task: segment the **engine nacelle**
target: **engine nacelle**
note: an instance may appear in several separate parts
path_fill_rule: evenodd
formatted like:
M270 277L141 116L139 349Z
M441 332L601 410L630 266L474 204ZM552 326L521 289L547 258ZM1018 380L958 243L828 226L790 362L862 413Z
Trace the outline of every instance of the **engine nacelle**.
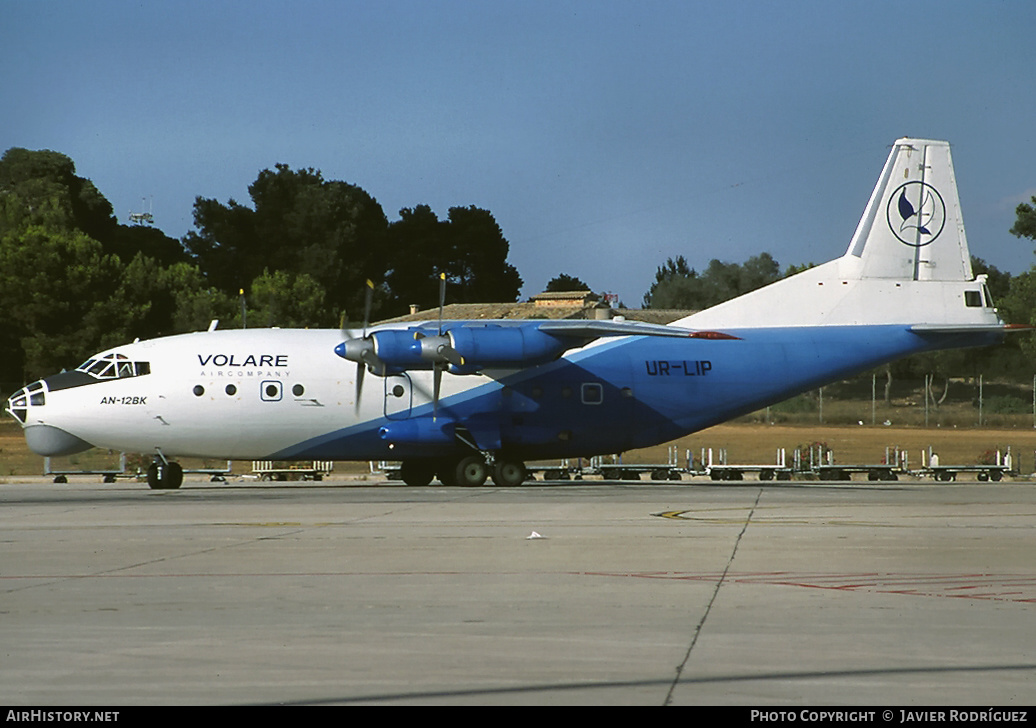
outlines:
M555 360L571 346L571 342L564 342L549 334L541 332L536 326L501 326L492 324L484 326L464 326L451 329L448 333L451 341L452 348L462 356L464 361L462 365L450 364L449 371L456 374L470 373L489 367L509 368L533 366Z
M403 371L415 369L430 369L433 361L423 353L422 338L418 338L414 329L396 330L380 331L370 335L374 343L373 349L377 359L384 363L389 369L396 371Z
M440 335L435 333L428 335L423 329L389 330L375 332L363 339L354 339L341 343L335 351L344 358L369 365L377 374L412 370L426 370L440 364L453 374L472 374L487 368L518 368L538 365L556 359L572 346L572 341L562 340L533 326L503 326L496 324L457 326Z

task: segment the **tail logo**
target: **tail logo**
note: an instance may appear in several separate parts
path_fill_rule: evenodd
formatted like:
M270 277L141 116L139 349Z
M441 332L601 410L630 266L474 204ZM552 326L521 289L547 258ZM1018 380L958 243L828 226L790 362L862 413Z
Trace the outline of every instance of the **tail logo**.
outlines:
M931 243L942 233L946 220L945 204L939 192L932 186L920 181L912 181L903 184L893 192L889 199L887 207L887 220L891 231L899 241L908 246L919 248Z

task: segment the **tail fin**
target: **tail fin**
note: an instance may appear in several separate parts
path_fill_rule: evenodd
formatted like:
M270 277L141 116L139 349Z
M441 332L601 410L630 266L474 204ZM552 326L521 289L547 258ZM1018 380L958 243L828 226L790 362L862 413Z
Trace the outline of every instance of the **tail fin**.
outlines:
M904 138L896 141L846 253L846 257L860 259L859 278L890 278L904 280L971 280L973 276L948 142Z
M913 327L996 327L1002 325L983 286L984 276L976 280L972 271L948 142L904 138L896 141L844 256L695 314L673 324L684 327L714 329L748 327L904 324Z

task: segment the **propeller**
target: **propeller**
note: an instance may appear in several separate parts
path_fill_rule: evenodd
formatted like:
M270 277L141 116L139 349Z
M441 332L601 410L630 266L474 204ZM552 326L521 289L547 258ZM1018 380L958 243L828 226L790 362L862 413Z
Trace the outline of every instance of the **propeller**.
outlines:
M443 368L440 361L440 357L443 349L449 348L448 339L443 343L443 314L445 298L446 278L445 272L440 272L438 335L435 342L429 342L434 348L435 357L433 361L433 422L437 421L437 414L438 402L440 397ZM424 355L425 342L422 340L422 355Z
M354 408L357 413L359 412L364 378L367 368L380 368L381 363L374 352L374 342L367 337L367 330L369 325L374 287L373 283L369 278L366 282L367 288L366 292L362 336L358 339L353 338L345 340L336 350L344 357L357 363L357 368L355 378ZM344 339L345 333L344 326L345 322L343 317L342 325Z
M405 346L401 351L398 335L404 333L393 331L368 335L374 283L368 279L362 336L349 338L342 320L342 341L335 349L336 354L357 364L355 380L355 409L359 412L364 379L367 371L384 376L388 370L387 361L393 365L393 369L424 368L430 364L433 371L433 420L437 417L438 401L440 397L442 375L450 364L459 367L465 365L465 358L453 347L450 335L444 332L443 318L444 314L446 273L440 273L439 312L437 331L433 336L416 329L413 334L417 347ZM383 361L376 350L382 346L388 347L384 354L388 359ZM417 362L425 362L424 367Z
M443 317L446 283L446 275L443 271L440 276L438 332L436 336L427 336L419 332L415 332L415 339L420 342L420 357L426 361L431 361L433 373L433 422L437 419L438 402L440 397L442 376L447 364L462 366L465 360L459 352L453 348L450 337L443 333Z

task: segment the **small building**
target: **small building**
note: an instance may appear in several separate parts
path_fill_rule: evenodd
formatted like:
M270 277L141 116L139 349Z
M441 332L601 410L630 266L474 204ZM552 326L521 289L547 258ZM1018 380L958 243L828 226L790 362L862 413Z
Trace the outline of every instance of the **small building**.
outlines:
M544 292L533 296L529 299L537 307L572 307L589 308L594 306L601 300L600 296L589 291L562 291L560 292Z

